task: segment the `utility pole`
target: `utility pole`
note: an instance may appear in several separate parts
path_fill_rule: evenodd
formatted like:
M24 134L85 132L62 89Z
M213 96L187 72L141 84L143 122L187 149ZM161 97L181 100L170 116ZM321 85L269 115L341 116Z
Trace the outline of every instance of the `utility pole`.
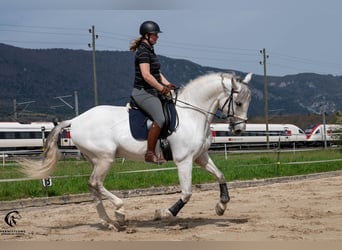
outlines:
M92 52L93 66L94 86L94 90L95 106L99 105L98 104L98 94L97 85L96 68L96 54L95 41L98 37L98 35L95 35L95 28L93 24L91 29L89 29L89 33L93 34L92 35L92 41L91 45L89 42L88 47L92 48Z
M266 54L266 50L264 47L261 51L260 49L260 53L263 54L263 61L260 61L260 64L264 66L264 93L263 91L264 99L264 116L266 127L266 135L267 149L269 149L269 129L268 122L269 124L268 111L268 96L267 83L266 64L266 60L270 57Z
M13 110L14 115L14 119L17 120L17 103L15 98L13 101L14 112Z
M79 114L78 99L78 92L76 91L74 91L74 95L75 109L75 115L78 116Z
M327 133L326 126L325 108L325 104L322 104L322 111L323 127L323 137L324 145L324 149L327 149L327 135L326 137Z

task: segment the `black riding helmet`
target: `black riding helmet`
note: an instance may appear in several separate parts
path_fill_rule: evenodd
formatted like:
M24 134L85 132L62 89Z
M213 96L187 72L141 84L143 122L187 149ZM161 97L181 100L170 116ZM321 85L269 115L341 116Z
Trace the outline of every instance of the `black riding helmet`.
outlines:
M162 31L160 29L158 24L152 21L146 21L142 23L140 27L140 34L141 36L145 36L145 34L158 33L162 33Z

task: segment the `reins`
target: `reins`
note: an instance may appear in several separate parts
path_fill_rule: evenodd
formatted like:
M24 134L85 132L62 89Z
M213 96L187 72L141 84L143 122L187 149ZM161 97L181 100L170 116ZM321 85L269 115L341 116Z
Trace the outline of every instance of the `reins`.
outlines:
M177 102L179 102L194 109L195 110L196 110L202 113L209 114L210 114L218 118L221 118L215 113L213 113L198 107L192 104L178 99L178 91L175 91L176 95L176 97L172 97L172 99L173 99L176 106L177 106ZM180 90L178 89L180 88L176 89L176 90Z
M178 92L179 88L176 88L175 91L176 96L171 98L175 101L174 102L176 106L178 101L179 102L188 106L202 113L213 115L215 117L219 119L226 119L230 117L235 117L244 120L239 123L244 123L247 119L239 117L236 116L234 111L233 102L233 94L235 93L239 93L239 91L235 91L232 87L230 93L231 94L227 98L222 107L221 107L217 109L221 112L221 116L216 113L210 112L184 101L179 100L178 97ZM223 80L224 82L224 75L222 72L221 77L221 83L223 88L225 92L228 92L228 90L225 86ZM226 105L228 105L228 109L227 114L222 115L224 109ZM233 80L233 78L230 79ZM242 82L243 83L245 84L246 83ZM229 112L232 111L231 113Z

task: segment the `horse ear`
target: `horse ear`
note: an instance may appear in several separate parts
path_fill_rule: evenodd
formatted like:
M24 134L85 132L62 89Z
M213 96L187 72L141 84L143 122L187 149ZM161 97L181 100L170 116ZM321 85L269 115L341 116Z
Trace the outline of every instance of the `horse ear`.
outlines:
M250 73L248 74L247 74L243 81L243 82L248 84L251 80L252 79L252 75L254 74Z

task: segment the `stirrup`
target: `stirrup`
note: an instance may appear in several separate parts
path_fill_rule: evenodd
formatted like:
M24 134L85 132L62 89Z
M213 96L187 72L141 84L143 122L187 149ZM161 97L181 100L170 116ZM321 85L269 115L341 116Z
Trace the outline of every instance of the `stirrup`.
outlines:
M166 160L162 158L158 158L155 154L155 153L148 151L145 155L145 162L156 164L160 165L161 164L165 163L166 161Z

